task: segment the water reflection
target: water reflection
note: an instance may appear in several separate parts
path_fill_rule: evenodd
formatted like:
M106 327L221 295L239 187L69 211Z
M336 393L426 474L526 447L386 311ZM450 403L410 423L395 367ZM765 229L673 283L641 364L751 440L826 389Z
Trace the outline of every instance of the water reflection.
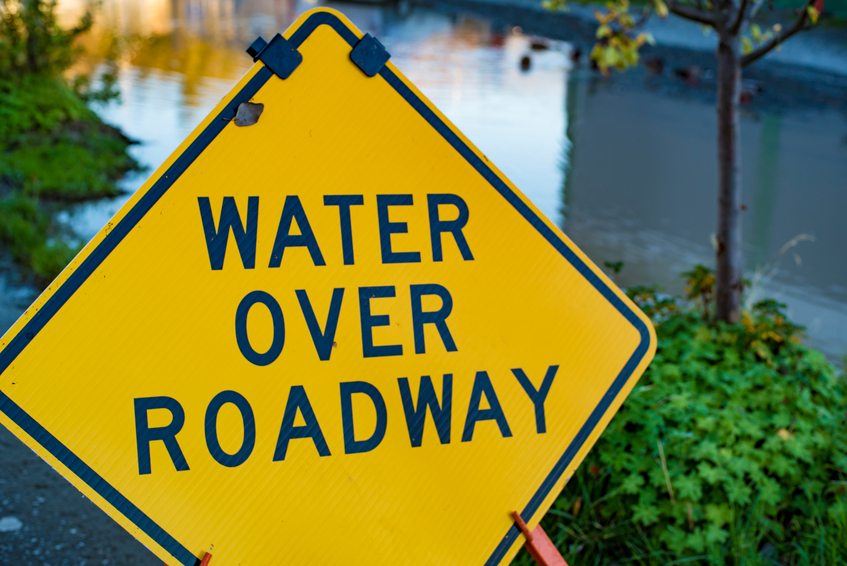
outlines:
M601 80L587 68L572 69L566 44L533 54L531 71L521 72L518 60L529 51L527 38L515 29L501 29L479 19L441 15L431 11L346 4L341 7L357 25L381 37L399 68L549 216L597 261L624 259L623 284L657 283L678 292L678 273L698 262L711 262L710 238L715 222L715 116L710 102L666 94L660 85ZM794 316L809 327L813 341L834 357L847 353L847 266L841 249L847 241L841 217L846 209L847 154L845 117L826 108L814 114L770 111L744 115L743 140L747 258L759 292L773 294L789 303ZM243 49L256 35L271 36L312 5L290 0L208 0L176 1L106 0L97 32L88 41L101 57L110 36L132 37L121 63L123 102L102 109L107 118L144 143L134 150L144 163L159 165L251 64ZM125 199L76 207L65 218L84 237L92 235ZM74 1L61 3L68 16L80 8ZM126 179L126 188L135 190L144 176Z
M559 161L564 142L565 114L562 103L569 64L564 43L534 54L532 73L520 71L518 61L528 50L528 39L516 30L500 29L474 18L452 18L419 9L404 15L400 10L357 5L338 6L358 25L379 36L392 53L392 61L518 185L549 217L559 218L559 195L563 174ZM243 48L258 34L268 37L287 26L264 13L250 13L241 2L231 31L208 28L181 17L172 20L173 30L163 34L161 21L145 20L156 32L146 37L139 23L120 32L139 36L123 63L121 78L122 102L101 109L106 119L121 126L131 136L143 142L134 150L142 163L160 164L252 63ZM86 205L73 210L71 224L83 235L93 234L126 198ZM113 15L124 2L109 4L100 33L114 32L109 23L126 21ZM286 2L282 11L291 18L311 5ZM123 181L128 190L134 190L150 172Z
M715 127L713 106L703 102L632 91L621 92L606 81L572 79L568 87L574 100L572 132L574 148L569 165L567 232L598 259L625 260L624 284L656 282L671 290L682 290L677 274L695 262L711 262L711 240L716 218ZM847 204L847 148L842 139L847 123L839 113L825 110L814 113L744 113L742 146L746 211L744 229L748 275L755 282L752 300L766 293L787 302L793 315L807 326L815 342L834 357L847 353L847 270L842 251L847 239L842 218Z

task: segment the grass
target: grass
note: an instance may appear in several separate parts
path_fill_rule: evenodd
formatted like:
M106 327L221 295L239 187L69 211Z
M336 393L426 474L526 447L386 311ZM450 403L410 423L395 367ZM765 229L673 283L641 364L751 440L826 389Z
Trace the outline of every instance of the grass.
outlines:
M21 269L25 278L40 284L48 282L64 267L77 251L75 246L66 241L48 206L52 202L75 202L118 195L120 190L116 182L127 172L139 167L127 151L132 142L117 129L104 123L69 86L64 79L35 73L17 80L0 80L0 250L8 254Z

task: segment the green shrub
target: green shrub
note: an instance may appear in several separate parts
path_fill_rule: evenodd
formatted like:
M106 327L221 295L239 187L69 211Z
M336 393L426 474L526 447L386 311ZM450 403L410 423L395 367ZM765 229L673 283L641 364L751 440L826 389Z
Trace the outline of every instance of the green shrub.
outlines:
M58 25L55 13L55 2L48 0L0 0L0 252L8 255L37 283L45 283L55 276L70 259L76 250L64 241L51 212L57 208L44 200L78 201L116 195L121 191L116 183L125 173L139 167L127 151L131 141L116 129L104 123L86 104L90 101L105 101L116 97L114 75L107 71L94 88L89 76L66 77L66 73L79 54L74 40L91 26L92 14L87 12L75 27L67 28Z
M543 521L545 528L570 564L642 563L835 564L847 558L847 397L844 380L822 354L800 344L800 328L787 321L783 306L773 301L760 302L735 325L710 323L708 309L660 296L648 289L636 289L632 293L654 320L659 337L656 358ZM709 291L689 280L690 295L704 297ZM702 278L703 274L691 271L688 278Z
M13 260L28 267L38 282L46 283L62 270L77 250L54 235L50 215L43 210L33 198L17 194L13 194L0 199L0 244L7 249Z
M41 73L50 76L59 75L74 63L78 55L78 49L75 43L76 38L90 29L93 21L91 12L86 12L74 27L67 28L62 26L56 21L56 0L0 0L0 76L7 77L16 75L21 76Z
M116 181L128 171L139 167L126 151L131 142L116 129L103 123L70 88L63 80L38 75L34 75L16 82L0 82L0 183L17 191L49 199L75 201L119 194Z
M0 79L0 139L5 143L11 143L19 136L36 132L48 134L56 132L64 123L85 120L93 120L97 117L61 78L38 75L31 75L22 78L8 79Z

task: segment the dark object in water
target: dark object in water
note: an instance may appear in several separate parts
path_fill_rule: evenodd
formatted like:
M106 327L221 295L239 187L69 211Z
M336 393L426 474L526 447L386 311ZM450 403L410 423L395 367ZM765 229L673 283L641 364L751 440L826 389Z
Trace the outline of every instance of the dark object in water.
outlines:
M542 38L534 37L530 39L529 47L533 51L545 51L550 49L550 43L546 40Z
M574 46L571 50L569 56L570 60L574 63L578 63L582 56L582 52L581 48Z
M651 57L644 60L644 64L647 69L651 72L655 74L659 74L663 73L665 62L661 57Z
M530 70L532 64L532 60L529 55L525 55L521 57L519 65L522 71L526 71Z
M749 104L755 96L764 92L764 89L760 83L756 81L746 79L742 81L740 96L740 104Z
M675 68L672 73L677 77L692 85L699 83L702 76L702 71L700 67L693 65L681 68Z

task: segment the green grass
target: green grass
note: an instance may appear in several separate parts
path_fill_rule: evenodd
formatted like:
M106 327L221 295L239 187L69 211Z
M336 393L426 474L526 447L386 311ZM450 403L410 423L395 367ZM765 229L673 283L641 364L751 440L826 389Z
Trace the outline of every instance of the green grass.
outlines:
M47 281L54 277L68 262L77 251L59 238L51 236L52 222L49 214L45 212L35 199L16 193L0 198L0 242L15 262L27 268L31 275L40 281Z
M126 153L131 141L114 128L105 124L63 80L34 74L16 82L0 81L0 180L5 186L22 193L47 199L75 201L116 195L119 191L115 183L128 171L135 169L139 165Z
M103 130L95 124L78 122L65 126L69 130L55 136L31 135L21 136L13 147L7 147L0 157L0 177L23 193L49 200L78 201L118 195L120 191L114 182L134 166L132 160L126 153L126 143L107 130Z
M76 252L76 247L66 242L50 211L56 207L47 205L52 201L73 202L118 195L120 190L116 183L127 172L139 167L127 151L132 142L118 130L104 123L62 79L40 75L29 75L15 81L0 81L0 253L7 253L21 269L25 277L41 284L48 282L63 268Z

